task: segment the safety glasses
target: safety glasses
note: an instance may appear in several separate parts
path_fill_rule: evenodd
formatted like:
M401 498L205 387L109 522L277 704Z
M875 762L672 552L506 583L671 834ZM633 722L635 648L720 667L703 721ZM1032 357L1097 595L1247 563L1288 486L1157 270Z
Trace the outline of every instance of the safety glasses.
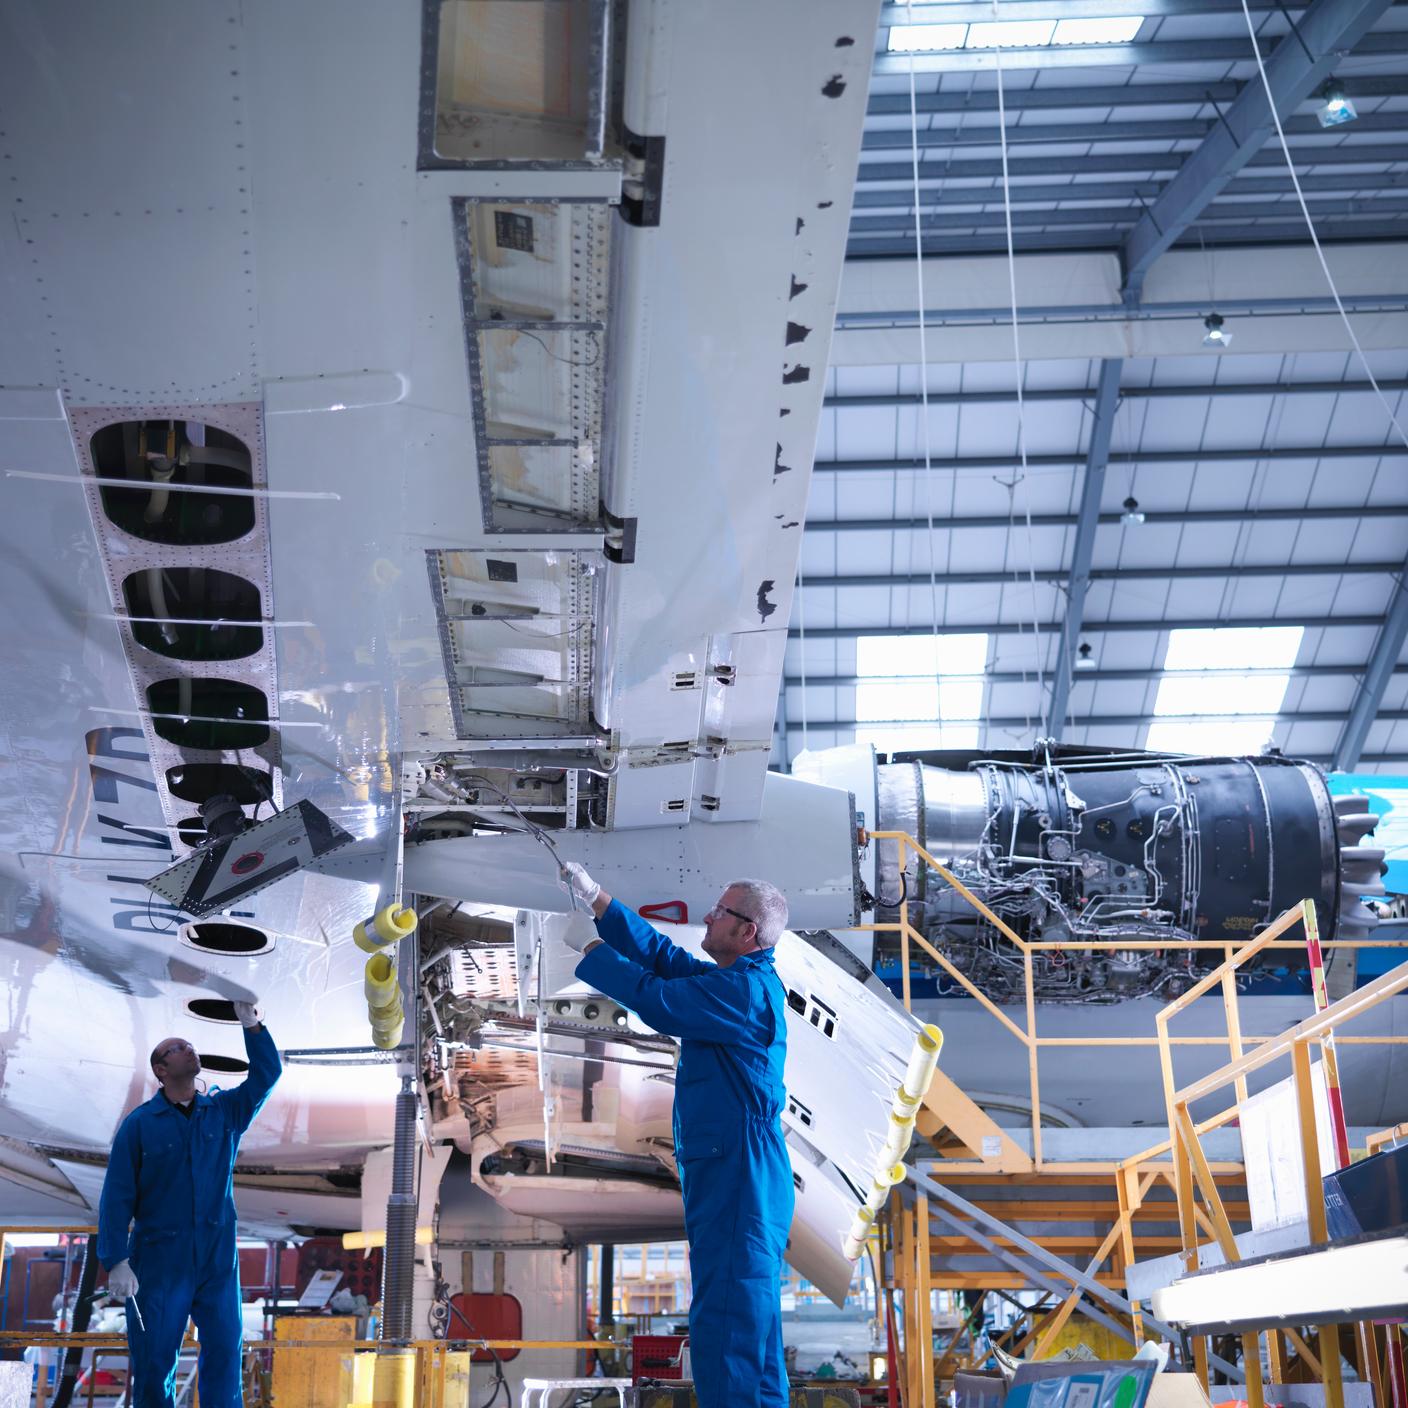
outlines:
M751 917L722 904L716 904L710 914L727 914L741 921L756 925L757 921Z

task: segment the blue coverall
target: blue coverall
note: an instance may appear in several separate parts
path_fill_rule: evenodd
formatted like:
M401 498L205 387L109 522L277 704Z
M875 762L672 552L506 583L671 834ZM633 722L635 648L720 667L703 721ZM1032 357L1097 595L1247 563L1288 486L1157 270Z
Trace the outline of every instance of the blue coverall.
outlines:
M779 1117L785 1105L786 995L770 949L742 956L725 969L699 959L670 941L614 899L595 925L604 942L581 958L576 976L635 1012L655 1030L682 1039L673 1114L675 1148L683 1195L693 1288L689 1322L691 1362L699 1408L786 1408L789 1398L781 1330L780 1277L794 1206L794 1181Z
M241 1382L242 1317L232 1182L238 1143L278 1080L282 1065L272 1038L262 1025L243 1032L250 1069L241 1086L197 1095L187 1117L160 1092L126 1116L115 1139L100 1200L98 1254L105 1270L128 1258L139 1282L137 1303L141 1324L128 1306L127 1330L133 1386L132 1408L172 1408L178 1357L188 1317L193 1318L200 1334L199 1393L202 1408L239 1408L243 1401Z

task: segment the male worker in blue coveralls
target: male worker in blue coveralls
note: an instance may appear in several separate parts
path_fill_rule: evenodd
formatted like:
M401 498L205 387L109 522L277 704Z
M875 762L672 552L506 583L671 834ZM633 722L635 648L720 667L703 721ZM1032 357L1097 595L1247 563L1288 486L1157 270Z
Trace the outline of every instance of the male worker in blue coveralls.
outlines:
M161 1089L127 1116L117 1132L100 1200L98 1254L108 1273L108 1292L126 1305L133 1408L172 1408L178 1356L188 1317L195 1319L200 1343L198 1390L202 1408L238 1408L242 1403L242 1307L235 1236L236 1216L232 1193L233 1167L240 1140L282 1073L279 1055L253 1004L236 1002L234 1007L243 1028L250 1069L243 1083L231 1090L197 1094L194 1082L202 1067L194 1048L180 1037L159 1042L149 1059Z
M796 1194L780 1118L785 1103L786 995L772 952L787 923L784 895L766 881L740 880L729 885L705 919L704 951L715 961L706 963L670 941L597 885L580 865L565 866L564 881L595 916L598 938L569 930L568 943L583 954L575 975L638 1014L655 1030L682 1039L674 1106L674 1140L683 1196L693 1290L690 1318L690 1358L699 1408L786 1408L789 1398L781 1329L780 1278Z

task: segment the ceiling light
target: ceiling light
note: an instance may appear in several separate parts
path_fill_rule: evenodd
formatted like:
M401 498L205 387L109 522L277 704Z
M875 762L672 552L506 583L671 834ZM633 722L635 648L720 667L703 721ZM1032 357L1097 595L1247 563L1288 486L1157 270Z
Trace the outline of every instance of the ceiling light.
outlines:
M1056 26L1053 20L1011 20L973 23L970 27L965 48L972 49L1045 47L1051 43Z
M1121 523L1128 526L1140 525L1145 522L1146 516L1140 507L1138 501L1131 495L1124 500L1122 506Z
M1321 128L1329 128L1357 120L1357 111L1353 103L1346 95L1343 87L1338 81L1330 80L1324 85L1319 94L1321 105L1317 110L1317 117Z
M892 26L889 31L888 52L921 52L950 51L963 48L967 37L968 26L965 22Z
M1078 648L1075 670L1092 670L1096 668L1096 663L1093 658L1091 645L1087 642L1081 642Z
M1215 312L1203 319L1206 332L1203 342L1203 346L1220 351L1225 350L1230 345L1233 335L1225 330L1223 317Z
M1051 43L1055 45L1083 45L1129 43L1133 40L1143 22L1143 16L1132 16L1073 19L1065 19L1058 22Z
M906 24L890 26L887 43L888 52L940 52L964 49L1033 48L1060 46L1087 46L1128 43L1134 39L1144 21L1141 15L1053 20L1002 20L971 23Z

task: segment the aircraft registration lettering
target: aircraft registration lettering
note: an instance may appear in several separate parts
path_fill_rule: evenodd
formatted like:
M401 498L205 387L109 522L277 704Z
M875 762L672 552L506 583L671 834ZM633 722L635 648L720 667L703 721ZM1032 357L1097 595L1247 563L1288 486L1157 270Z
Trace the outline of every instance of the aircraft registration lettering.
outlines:
M134 847L160 854L163 863L173 852L156 796L158 787L150 768L150 757L142 729L125 726L107 726L90 731L84 736L89 758L90 787L94 801L113 810L96 812L97 839L103 846ZM137 887L137 894L117 890L109 894L112 927L116 932L169 933L183 919L179 910L158 900L144 886L143 877L110 873L103 878L110 887ZM124 784L137 792L121 790Z

